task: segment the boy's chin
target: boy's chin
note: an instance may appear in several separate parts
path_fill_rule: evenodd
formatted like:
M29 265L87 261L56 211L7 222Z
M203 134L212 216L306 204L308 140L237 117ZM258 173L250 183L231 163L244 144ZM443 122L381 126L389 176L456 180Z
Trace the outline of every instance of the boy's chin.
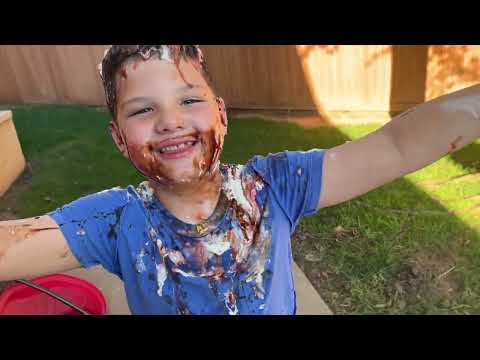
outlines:
M174 171L168 172L168 177L165 178L166 182L172 185L194 184L194 183L199 181L201 179L201 175L198 170L194 171L195 170L190 170L188 171L181 171L183 172Z

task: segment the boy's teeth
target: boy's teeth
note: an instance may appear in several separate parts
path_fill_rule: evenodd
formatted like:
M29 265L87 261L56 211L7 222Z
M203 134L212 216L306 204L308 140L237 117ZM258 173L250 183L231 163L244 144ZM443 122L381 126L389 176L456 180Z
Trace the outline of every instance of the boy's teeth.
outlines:
M187 141L187 142L175 145L167 146L160 149L160 152L164 153L165 152L172 152L180 150L188 146L192 146L194 142L192 141Z

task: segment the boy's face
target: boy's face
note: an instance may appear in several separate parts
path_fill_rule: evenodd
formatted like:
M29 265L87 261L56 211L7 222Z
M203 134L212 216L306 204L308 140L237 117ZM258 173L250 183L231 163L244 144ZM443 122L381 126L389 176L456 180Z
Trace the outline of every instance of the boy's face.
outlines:
M152 180L165 184L185 183L195 181L216 171L226 132L227 122L225 107L222 99L216 97L202 75L191 62L181 60L177 67L172 61L154 58L145 61L141 59L132 60L123 65L117 75L117 119L111 123L112 136L123 155L130 159L137 169Z

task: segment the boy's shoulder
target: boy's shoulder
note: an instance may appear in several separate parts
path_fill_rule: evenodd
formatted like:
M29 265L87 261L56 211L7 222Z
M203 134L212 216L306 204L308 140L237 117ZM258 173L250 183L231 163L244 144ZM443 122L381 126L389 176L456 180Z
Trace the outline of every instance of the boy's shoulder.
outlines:
M295 171L300 163L304 163L310 151L293 151L285 150L274 153L270 153L266 155L255 155L245 165L250 171L255 173L262 178L263 181L269 185L271 185L285 179L285 175L290 172Z
M266 177L269 169L272 165L278 162L283 163L287 161L287 157L288 151L280 151L282 152L271 153L264 155L255 155L246 163L246 167L250 168L263 178Z
M88 214L103 213L117 209L121 207L125 207L128 203L135 202L138 198L135 188L130 185L126 187L122 187L118 186L82 196L71 202L64 205L60 208L55 210L54 212L61 213L74 213L78 215L82 214Z
M315 159L321 159L325 151L326 150L314 148L306 151L300 150L293 151L291 150L286 150L274 153L270 153L267 155L256 155L249 160L246 165L262 177L267 183L270 180L274 180L280 175L285 174L285 172L302 173L302 168L311 165L311 161L315 161Z

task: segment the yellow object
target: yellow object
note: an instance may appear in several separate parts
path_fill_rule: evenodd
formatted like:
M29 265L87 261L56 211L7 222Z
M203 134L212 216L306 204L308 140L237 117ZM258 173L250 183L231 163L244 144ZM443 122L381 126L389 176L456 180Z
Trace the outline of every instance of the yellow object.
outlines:
M12 117L12 111L0 111L0 196L2 196L10 187L23 171L25 168L26 163L18 138Z

